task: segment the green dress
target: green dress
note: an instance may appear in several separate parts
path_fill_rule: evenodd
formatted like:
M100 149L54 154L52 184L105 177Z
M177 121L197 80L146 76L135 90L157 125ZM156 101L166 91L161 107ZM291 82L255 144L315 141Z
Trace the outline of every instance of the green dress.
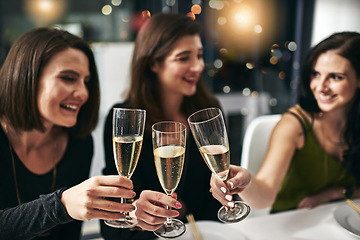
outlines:
M293 209L295 209L303 198L314 194L324 189L331 187L344 187L352 185L355 186L355 179L348 174L340 161L326 153L319 143L313 131L310 123L306 117L298 110L297 110L301 117L303 127L306 132L305 137L305 143L303 148L296 150L292 159L287 173L283 181L274 203L271 209L271 213Z

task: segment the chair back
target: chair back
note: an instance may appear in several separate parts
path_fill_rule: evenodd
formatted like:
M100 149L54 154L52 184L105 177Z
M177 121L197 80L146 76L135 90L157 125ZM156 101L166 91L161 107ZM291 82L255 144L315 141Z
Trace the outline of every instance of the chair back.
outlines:
M281 114L274 114L270 115L266 115L260 116L251 121L246 130L244 136L242 149L241 160L241 166L249 170L253 176L257 173L265 157L268 145L269 139L273 129L281 117Z
M271 115L266 115L260 116L252 120L249 124L245 132L243 143L241 161L241 166L249 170L253 176L257 173L265 157L268 146L269 139L273 129L281 117L281 114L275 114ZM270 207L263 209L252 209L249 217L253 217L265 215L269 214L270 210Z

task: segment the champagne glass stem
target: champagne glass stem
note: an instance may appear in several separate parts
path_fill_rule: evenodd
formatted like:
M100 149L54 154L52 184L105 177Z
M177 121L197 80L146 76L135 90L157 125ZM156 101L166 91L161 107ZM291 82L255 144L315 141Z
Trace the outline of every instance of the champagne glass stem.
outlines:
M120 203L122 204L126 203L126 199L122 197L120 199ZM124 218L126 219L129 215L129 213L127 212L122 212L120 213L124 214Z
M168 217L166 220L166 224L167 226L171 226L172 224L172 218ZM166 206L166 209L168 210L172 209L168 206Z

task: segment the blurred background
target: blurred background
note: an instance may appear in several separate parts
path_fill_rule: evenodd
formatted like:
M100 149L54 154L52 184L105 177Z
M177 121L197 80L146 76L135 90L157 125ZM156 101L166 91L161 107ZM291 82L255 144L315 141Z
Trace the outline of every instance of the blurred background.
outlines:
M95 156L92 168L92 175L100 174L104 165L102 140L104 119L113 104L122 101L129 84L129 69L134 39L138 30L146 18L158 12L174 12L190 16L203 25L204 58L206 65L204 74L210 88L220 100L225 114L230 137L231 157L233 163L239 164L244 131L251 120L260 115L284 112L290 106L295 103L297 80L302 60L310 47L334 32L348 30L360 31L360 0L184 0L15 0L0 0L0 67L12 43L23 33L35 27L42 26L57 25L91 42L97 61L101 84L101 104L99 124L94 134L95 142Z

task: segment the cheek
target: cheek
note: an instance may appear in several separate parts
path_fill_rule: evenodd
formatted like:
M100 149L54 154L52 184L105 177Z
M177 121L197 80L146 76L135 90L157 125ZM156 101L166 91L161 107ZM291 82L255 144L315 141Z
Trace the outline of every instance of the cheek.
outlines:
M202 59L201 66L201 71L203 71L205 67L204 61Z
M316 81L311 80L310 83L310 89L313 93L315 91L317 86Z
M353 87L348 87L340 89L341 94L345 95L343 96L348 96L348 98L352 99L355 95L358 89L359 88Z

